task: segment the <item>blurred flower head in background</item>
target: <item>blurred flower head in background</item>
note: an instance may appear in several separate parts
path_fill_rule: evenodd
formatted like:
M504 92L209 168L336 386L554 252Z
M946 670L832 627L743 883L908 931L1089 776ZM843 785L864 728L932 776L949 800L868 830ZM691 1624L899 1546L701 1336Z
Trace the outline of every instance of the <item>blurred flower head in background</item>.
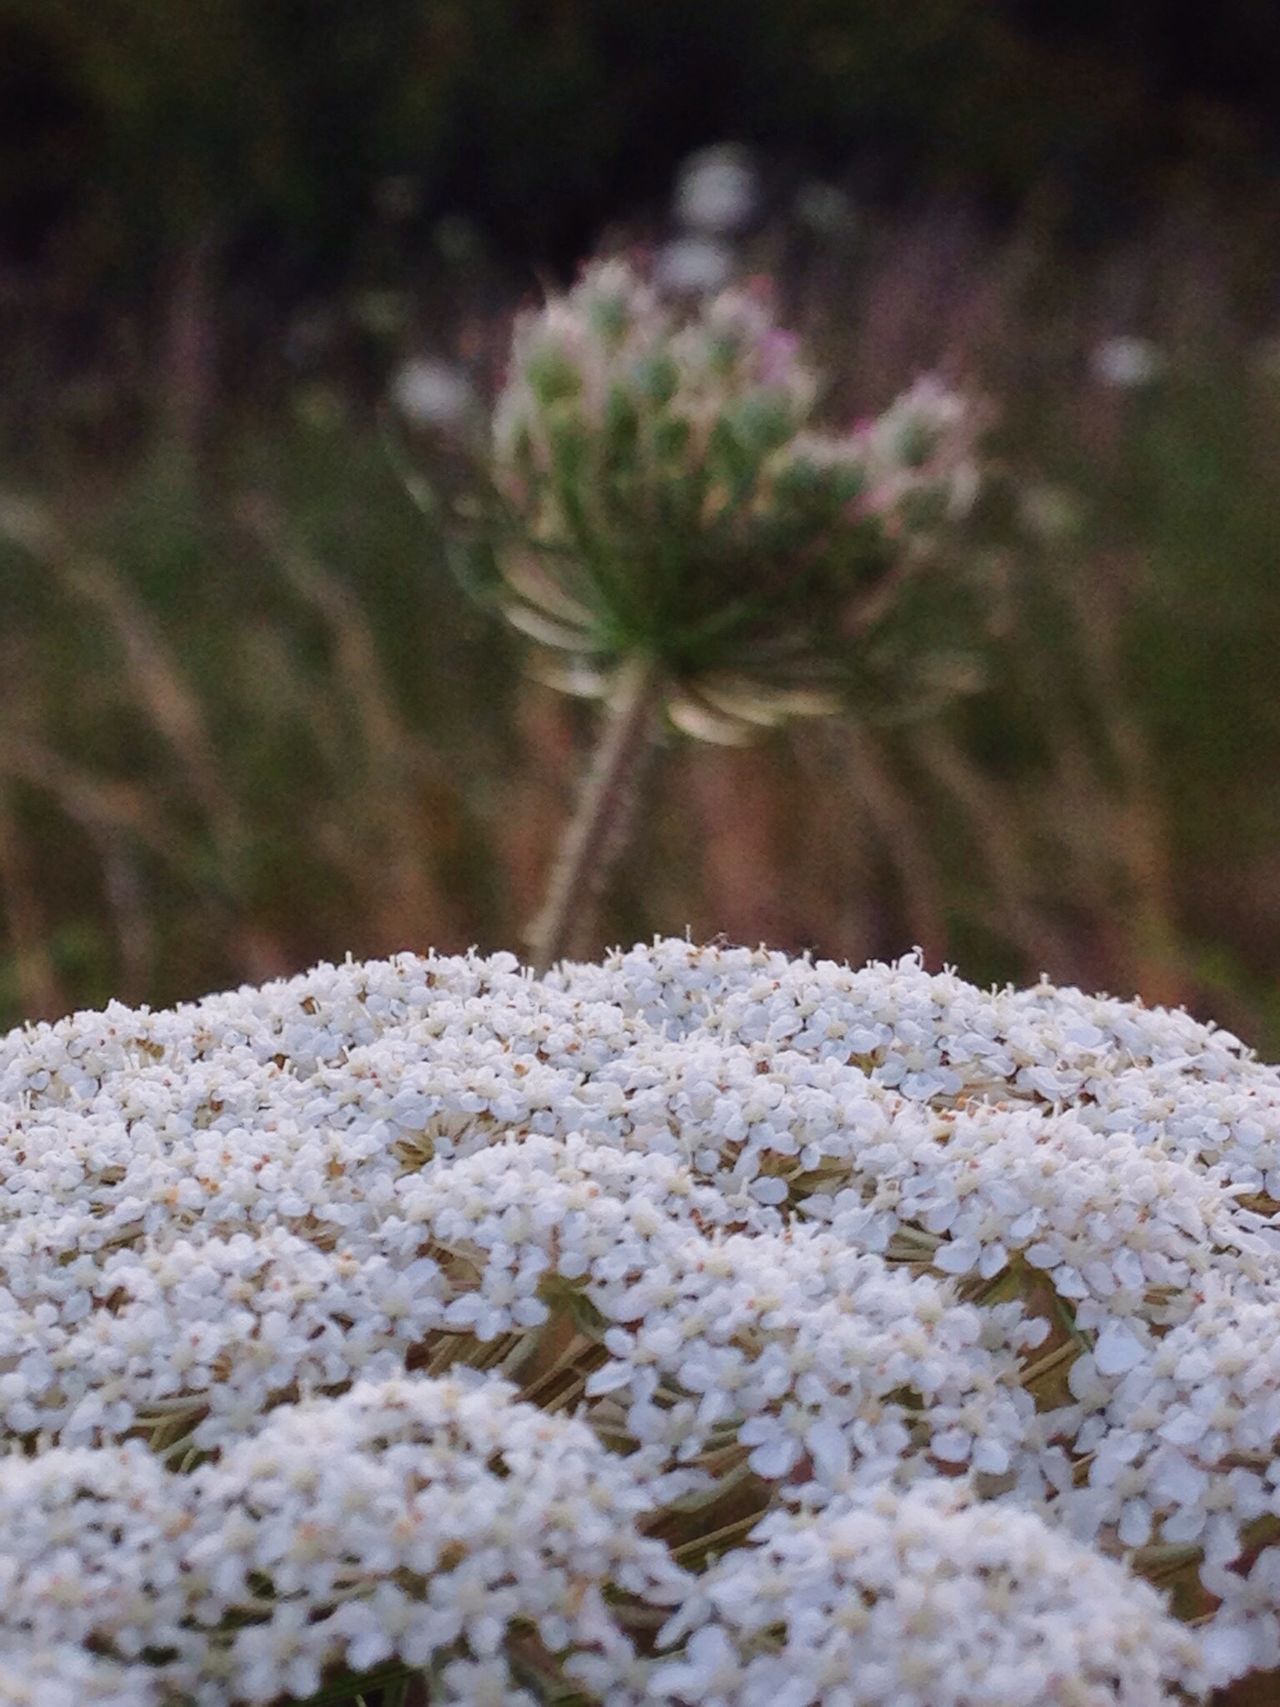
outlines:
M477 400L469 380L458 367L437 357L420 355L406 360L392 378L389 395L394 408L411 425L430 429L449 430L462 425L476 408Z
M663 246L657 256L654 272L655 281L662 291L673 296L711 294L725 287L732 276L736 260L734 248L719 239L694 233L677 236Z
M737 740L792 713L836 711L894 623L910 571L922 565L977 494L979 409L935 377L922 378L878 417L839 431L818 424L819 382L795 335L779 324L764 282L720 293L677 312L631 265L615 259L590 266L574 289L519 317L492 430L493 476L507 525L493 555L502 607L513 625L572 661L560 684L605 693L614 667L638 653L658 661L671 688L667 707L677 725L708 739Z
M1162 376L1168 365L1164 352L1152 340L1132 335L1117 335L1104 340L1092 351L1091 366L1093 377L1101 384L1120 389L1137 389L1147 386Z
M759 201L759 187L757 173L746 150L731 144L723 144L699 151L686 160L677 180L673 211L678 222L684 226L708 234L725 236L740 233L756 213Z
M661 293L675 297L710 295L727 287L741 263L737 243L757 216L760 201L758 175L750 154L738 145L722 144L698 151L686 160L677 177L670 211L678 231L658 251L653 270L653 281Z

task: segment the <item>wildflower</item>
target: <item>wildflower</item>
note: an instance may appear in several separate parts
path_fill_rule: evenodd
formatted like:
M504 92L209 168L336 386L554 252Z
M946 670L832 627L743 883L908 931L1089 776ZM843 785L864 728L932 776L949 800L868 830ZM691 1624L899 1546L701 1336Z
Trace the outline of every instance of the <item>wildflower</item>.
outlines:
M685 300L681 314L632 268L617 259L588 267L572 290L517 318L506 381L494 412L489 454L454 505L469 588L483 588L513 626L539 646L543 679L568 692L606 698L611 713L554 867L545 907L528 932L532 963L541 971L567 952L621 849L661 717L693 738L737 745L796 716L828 716L854 705L930 697L962 687L966 671L920 631L962 633L971 620L961 576L952 576L952 600L931 596L920 609L907 588L978 489L976 410L936 380L921 381L879 419L836 433L817 422L818 381L794 335L777 323L764 284L720 290L731 256L715 232L697 231L674 240L658 259L657 284ZM719 228L730 218L719 201L713 218L690 189L690 205Z
M0 1671L0 1707L161 1707L166 1698L151 1669L144 1665L123 1665L91 1655L72 1642L36 1643L5 1643Z
M892 571L918 559L939 527L965 509L976 483L974 409L935 380L921 382L879 419L853 431L831 432L816 424L817 378L759 290L725 290L674 316L647 282L620 261L591 266L571 291L517 321L508 376L493 419L494 474L508 515L496 547L502 606L511 621L541 645L565 653L608 683L626 659L644 655L660 667L663 697L676 721L693 733L728 738L798 713L831 710L842 689L839 639ZM711 290L709 237L670 256L672 279L682 289Z
M437 358L420 355L405 362L393 376L390 391L391 402L402 416L415 426L445 430L456 428L471 414L477 404L474 393L464 374L454 366Z
M1157 345L1147 339L1130 335L1116 335L1105 340L1094 349L1091 362L1094 377L1102 384L1120 389L1137 389L1149 385L1162 375L1167 365L1167 358Z
M601 1667L612 1653L624 1670L634 1657L631 1641L601 1597L606 1584L621 1587L638 1600L668 1606L686 1590L686 1579L660 1543L643 1538L637 1526L651 1504L622 1461L602 1448L584 1424L519 1405L505 1382L478 1379L360 1384L342 1400L280 1409L260 1433L193 1477L198 1522L183 1550L185 1566L206 1584L199 1615L208 1624L254 1602L253 1582L265 1571L281 1599L269 1618L229 1637L229 1676L233 1693L264 1701L317 1688L313 1678L338 1657L359 1668L394 1654L418 1666L466 1650L513 1683L504 1655L511 1628L527 1622L547 1630L557 1651L583 1651ZM411 1585L426 1579L425 1596Z
M756 174L745 151L731 145L719 145L700 151L686 161L679 174L674 201L675 216L680 223L697 231L718 235L734 234L749 222L755 210L758 194Z
M728 246L715 238L698 234L687 234L672 239L662 246L657 255L654 271L655 280L663 291L672 295L704 295L720 290L727 284L733 270L734 256Z
M680 1656L656 1668L652 1692L657 1699L803 1707L819 1701L869 1707L891 1700L899 1707L966 1707L975 1702L1031 1707L1053 1698L1089 1703L1172 1704L1178 1689L1204 1689L1204 1673L1195 1639L1172 1620L1156 1594L1116 1566L1050 1530L1033 1513L975 1504L961 1487L936 1481L901 1493L861 1493L816 1515L776 1515L764 1520L743 1547L720 1559L698 1584L698 1611L711 1610ZM666 1633L680 1629L679 1613Z
M1169 1011L1051 986L985 991L912 958L863 968L669 939L531 979L511 956L414 957L332 966L159 1013L112 1005L0 1040L0 1700L217 1703L299 1697L385 1666L430 1667L446 1700L576 1691L590 1700L1007 1701L1065 1699L1143 1707L1280 1662L1275 1587L1280 1541L1280 1246L1273 1221L1280 1161L1280 1078L1230 1034ZM1195 1632L1180 1635L1140 1578L1169 1590Z

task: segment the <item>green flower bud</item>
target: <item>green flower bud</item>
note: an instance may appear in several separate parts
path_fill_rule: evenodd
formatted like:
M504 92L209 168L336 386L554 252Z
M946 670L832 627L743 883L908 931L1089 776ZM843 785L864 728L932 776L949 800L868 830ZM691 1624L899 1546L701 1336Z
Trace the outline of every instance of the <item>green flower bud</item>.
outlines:
M587 317L588 326L593 336L606 346L615 346L622 342L630 323L629 305L622 297L609 295L597 298L591 305Z
M937 437L935 424L917 417L903 420L898 427L892 448L896 459L907 468L920 468L928 462L936 449Z
M811 432L794 436L779 452L772 465L773 488L779 505L805 509L813 515L834 517L845 506L862 495L868 486L865 462L855 441L832 438Z
M550 408L558 403L576 398L583 389L582 375L572 354L559 339L545 338L528 351L524 361L524 377L535 400L544 407Z
M640 359L631 370L631 381L636 392L645 400L659 406L667 405L675 397L680 381L679 368L670 354L661 350L649 354Z
M791 399L786 392L776 389L762 389L751 392L725 413L729 429L744 447L758 454L767 454L783 446L796 430L797 424Z
M742 338L736 329L725 328L714 333L707 338L705 345L705 358L709 370L718 378L727 378L733 375L742 353Z

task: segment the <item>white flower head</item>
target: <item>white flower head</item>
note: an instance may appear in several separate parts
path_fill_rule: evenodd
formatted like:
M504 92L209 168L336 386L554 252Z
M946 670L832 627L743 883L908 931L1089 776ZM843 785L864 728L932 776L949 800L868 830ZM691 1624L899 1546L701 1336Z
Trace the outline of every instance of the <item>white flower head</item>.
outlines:
M441 1700L518 1701L549 1688L622 1707L648 1699L730 1704L1043 1702L1059 1684L1074 1707L1148 1707L1280 1662L1280 1076L1229 1034L1180 1014L1048 985L987 992L911 958L864 968L670 939L531 979L510 956L414 957L332 966L159 1013L113 1005L0 1041L0 1705L303 1699L345 1671L431 1666ZM1195 1634L1174 1626L1142 1576L1171 1587Z
M716 238L696 233L690 233L672 239L659 249L654 266L654 280L664 292L675 295L711 295L728 284L734 270L734 257L731 249Z
M759 194L757 174L746 151L732 145L720 145L703 150L691 156L683 165L677 183L674 200L674 216L683 225L696 231L716 236L737 234L755 214Z
M795 1703L839 1701L853 1707L967 1707L979 1701L1006 1707L1037 1707L1051 1699L1163 1707L1179 1688L1203 1690L1204 1672L1197 1640L1170 1617L1157 1594L1115 1565L1052 1531L1033 1513L977 1504L955 1483L933 1482L902 1493L867 1492L815 1515L778 1515L762 1522L747 1545L723 1557L699 1582L695 1616L704 1620L680 1656L659 1666L653 1679L656 1698L686 1702ZM682 1627L678 1613L667 1634Z
M1148 339L1133 335L1115 335L1104 340L1094 348L1091 360L1092 373L1100 384L1119 389L1140 389L1160 378L1167 368L1167 357L1157 344Z
M420 355L407 360L393 375L390 390L391 401L400 414L415 426L448 430L461 425L473 412L476 406L475 393L465 374L453 364L432 356Z

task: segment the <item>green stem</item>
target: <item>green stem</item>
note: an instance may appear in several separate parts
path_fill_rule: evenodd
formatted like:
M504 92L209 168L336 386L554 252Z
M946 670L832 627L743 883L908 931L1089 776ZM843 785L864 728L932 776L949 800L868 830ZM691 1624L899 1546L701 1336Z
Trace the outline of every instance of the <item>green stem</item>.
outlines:
M653 746L663 682L662 667L648 655L638 654L626 660L617 672L606 724L594 754L577 809L565 834L552 871L546 903L528 933L529 961L541 973L567 954L585 932L611 871L626 843L642 767Z

